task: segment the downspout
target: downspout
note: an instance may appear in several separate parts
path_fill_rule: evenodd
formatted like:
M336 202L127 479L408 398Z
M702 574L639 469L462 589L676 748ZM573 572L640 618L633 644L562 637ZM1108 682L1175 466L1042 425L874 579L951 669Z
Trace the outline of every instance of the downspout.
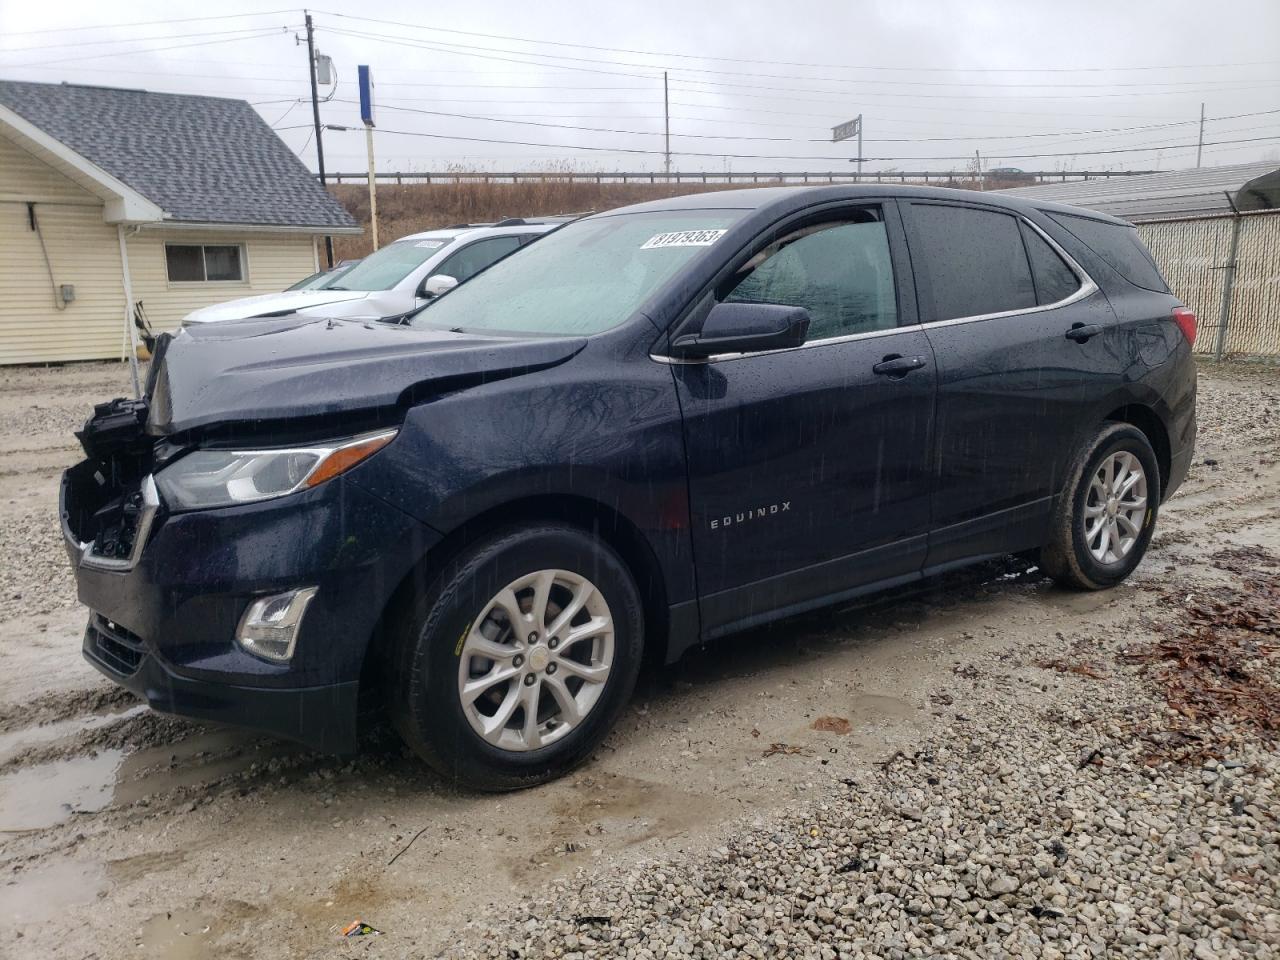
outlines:
M1230 317L1234 281L1237 265L1237 253L1242 220L1242 216L1229 191L1225 194L1232 209L1233 217L1227 262L1222 268L1224 272L1217 338L1215 348L1215 361L1222 361Z
M129 356L134 393L136 398L140 398L142 394L138 361L138 344L137 331L133 316L134 304L125 229L124 224L117 224L118 238L122 267L122 276L125 301L125 318L130 347Z

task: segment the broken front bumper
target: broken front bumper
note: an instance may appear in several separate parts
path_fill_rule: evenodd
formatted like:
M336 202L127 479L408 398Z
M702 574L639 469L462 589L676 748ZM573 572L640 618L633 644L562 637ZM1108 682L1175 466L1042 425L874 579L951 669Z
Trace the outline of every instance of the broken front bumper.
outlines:
M66 472L61 493L62 528L80 600L92 611L82 647L86 659L109 678L143 696L156 710L231 723L276 734L329 752L349 752L356 745L358 693L367 650L383 609L397 586L439 537L432 529L340 478L299 494L239 506L172 514L157 500L148 517L145 502L127 555L110 562L76 536L69 518L75 516L73 471ZM289 663L266 662L234 643L235 628L253 599L303 585L319 588L300 626L295 652Z
M167 665L148 643L97 612L91 613L83 640L83 653L87 661L112 680L143 698L155 710L198 719L216 721L258 730L302 743L326 753L353 753L356 749L359 681L352 681L313 687L271 688L238 685L224 681L204 681L183 676Z

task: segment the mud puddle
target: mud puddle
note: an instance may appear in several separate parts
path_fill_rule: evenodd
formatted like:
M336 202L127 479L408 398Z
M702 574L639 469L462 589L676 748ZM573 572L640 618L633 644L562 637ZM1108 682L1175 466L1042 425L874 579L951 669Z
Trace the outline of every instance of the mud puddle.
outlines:
M114 780L124 754L121 749L102 750L95 755L84 756L18 769L0 777L0 830L11 832L35 831L56 825L79 813L96 813L106 808L112 801Z
M56 919L68 908L91 902L106 886L104 869L101 863L67 858L14 874L0 889L0 928L19 929L26 925Z
M302 754L304 749L287 743L263 740L240 731L227 729L198 734L176 743L140 748L112 747L18 767L0 775L0 831L20 833L43 830L70 819L74 815L100 812L111 806L126 807L145 798L186 793L195 788L208 787L250 769L256 762ZM84 717L6 734L7 750L20 753L38 744L81 733L148 711L141 705L122 714Z
M39 747L69 739L140 716L149 709L145 704L139 704L129 709L117 712L93 713L0 733L0 766L35 747Z

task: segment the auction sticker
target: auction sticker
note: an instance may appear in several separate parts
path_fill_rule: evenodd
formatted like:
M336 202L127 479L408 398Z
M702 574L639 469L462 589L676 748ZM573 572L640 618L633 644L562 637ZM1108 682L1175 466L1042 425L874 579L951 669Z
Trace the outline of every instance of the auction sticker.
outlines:
M445 241L439 240L420 240L413 245L418 248L429 249L439 249L445 245Z
M726 233L726 229L706 229L671 232L656 235L642 244L641 249L651 249L671 247L710 246Z

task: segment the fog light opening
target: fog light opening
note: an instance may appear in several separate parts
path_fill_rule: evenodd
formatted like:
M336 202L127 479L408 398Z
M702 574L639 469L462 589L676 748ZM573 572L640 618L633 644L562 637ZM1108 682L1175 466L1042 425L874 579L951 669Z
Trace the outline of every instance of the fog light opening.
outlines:
M255 600L246 611L237 629L236 642L249 653L272 662L288 662L292 657L300 624L310 601L317 594L318 587L307 587Z

